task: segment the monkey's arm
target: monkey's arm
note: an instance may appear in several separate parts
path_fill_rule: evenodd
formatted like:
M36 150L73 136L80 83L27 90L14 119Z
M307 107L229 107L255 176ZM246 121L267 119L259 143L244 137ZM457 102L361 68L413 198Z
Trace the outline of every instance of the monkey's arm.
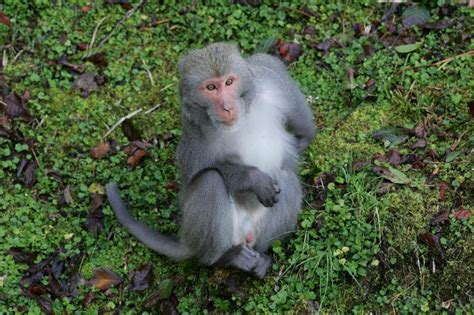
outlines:
M303 151L307 148L314 137L315 136L316 128L311 111L304 96L295 86L292 93L294 97L293 100L294 100L293 105L287 113L287 124L289 128L295 136L297 140L297 148L299 152Z
M288 126L297 139L297 149L299 153L308 147L309 144L314 137L316 129L311 111L307 103L304 95L300 90L295 82L290 76L284 63L277 58L266 54L255 54L248 58L248 62L252 65L259 67L264 70L265 78L277 83L281 87L281 91L288 91L289 95L285 95L289 101L288 108L285 109L286 121Z
M278 194L281 192L277 182L271 177L258 169L258 168L238 163L233 157L228 157L209 166L199 172L195 177L198 177L200 173L210 169L214 169L220 173L223 179L229 194L234 195L235 193L250 192L254 193L262 205L266 207L271 207L278 202Z

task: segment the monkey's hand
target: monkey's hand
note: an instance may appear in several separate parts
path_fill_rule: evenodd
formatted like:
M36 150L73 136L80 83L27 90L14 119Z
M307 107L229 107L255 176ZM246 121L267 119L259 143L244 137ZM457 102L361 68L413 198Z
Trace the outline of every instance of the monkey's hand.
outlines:
M249 171L247 177L248 175L249 190L255 194L260 203L266 207L271 207L278 202L278 196L281 191L278 185L277 181L268 175L255 168Z

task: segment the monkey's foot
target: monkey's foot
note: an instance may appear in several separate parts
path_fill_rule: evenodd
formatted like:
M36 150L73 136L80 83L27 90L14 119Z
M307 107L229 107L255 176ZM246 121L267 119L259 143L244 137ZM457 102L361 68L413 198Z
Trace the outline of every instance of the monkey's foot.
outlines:
M226 267L232 267L248 272L255 274L258 278L263 278L271 264L272 260L267 254L260 253L249 247L241 244L242 245L235 246L226 252L216 264L216 265Z

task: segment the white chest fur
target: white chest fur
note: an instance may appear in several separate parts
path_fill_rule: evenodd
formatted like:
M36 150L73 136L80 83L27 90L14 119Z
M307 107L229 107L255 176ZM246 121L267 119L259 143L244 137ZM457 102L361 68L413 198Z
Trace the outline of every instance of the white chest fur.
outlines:
M285 98L279 97L279 91L267 87L259 92L253 103L250 106L249 112L243 117L243 122L234 130L223 134L223 140L220 144L222 149L226 151L230 154L237 154L241 159L244 164L257 167L263 172L270 173L280 170L282 165L283 160L286 154L291 154L292 150L291 146L292 136L285 130L283 109L287 106Z

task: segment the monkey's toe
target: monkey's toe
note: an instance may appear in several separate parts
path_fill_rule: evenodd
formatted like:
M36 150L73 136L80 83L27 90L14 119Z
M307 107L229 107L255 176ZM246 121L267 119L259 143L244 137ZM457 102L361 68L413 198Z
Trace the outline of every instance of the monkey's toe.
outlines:
M272 258L269 256L265 254L259 253L260 255L259 259L255 267L252 272L256 276L261 279L264 278L268 270L272 263Z

